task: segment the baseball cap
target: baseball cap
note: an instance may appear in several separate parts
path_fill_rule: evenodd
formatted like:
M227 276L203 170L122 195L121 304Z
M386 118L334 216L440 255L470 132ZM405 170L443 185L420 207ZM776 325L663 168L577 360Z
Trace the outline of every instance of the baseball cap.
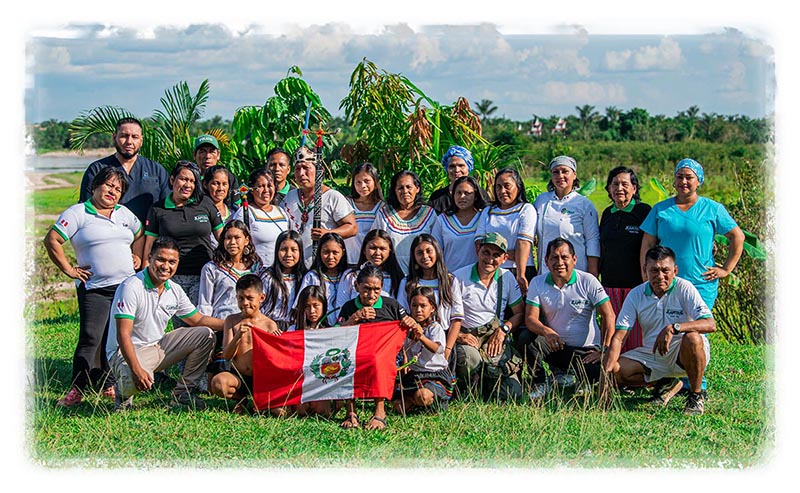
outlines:
M494 232L490 232L484 236L480 243L480 245L488 244L493 245L501 249L504 253L507 252L507 240L503 236L498 233Z
M204 134L199 136L195 139L194 150L197 151L198 147L204 144L209 144L216 148L216 149L220 149L219 143L215 137L208 134Z

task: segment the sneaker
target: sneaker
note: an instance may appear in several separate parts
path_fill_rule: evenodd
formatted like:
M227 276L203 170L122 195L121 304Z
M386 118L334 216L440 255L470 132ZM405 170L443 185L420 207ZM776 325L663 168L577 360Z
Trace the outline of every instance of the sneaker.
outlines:
M704 399L701 393L689 392L687 400L684 409L684 413L691 415L698 415L704 413Z
M75 387L72 387L63 398L57 401L56 406L61 407L72 407L81 403L82 401L82 395L79 389Z
M114 411L119 412L131 410L132 408L133 395L129 396L128 398L124 398L120 393L116 393L115 398Z
M557 387L565 388L574 387L577 381L576 377L571 373L559 373L554 376L555 383Z
M116 394L115 390L113 386L111 386L102 390L101 394L105 397L109 398L110 399L115 400Z
M650 404L661 406L666 406L671 399L679 392L683 385L679 379L666 377L656 381L653 390L652 397L649 401Z
M529 393L530 400L537 400L543 397L548 393L549 393L551 389L551 385L549 381L538 383L534 384L533 391Z
M173 396L173 404L177 406L187 407L191 410L203 411L207 408L205 401L200 398L192 391L184 391L181 393Z

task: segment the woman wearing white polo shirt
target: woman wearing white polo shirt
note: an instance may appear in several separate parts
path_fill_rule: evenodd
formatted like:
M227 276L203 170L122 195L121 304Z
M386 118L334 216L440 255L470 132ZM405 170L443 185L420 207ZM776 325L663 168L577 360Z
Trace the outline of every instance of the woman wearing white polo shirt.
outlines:
M558 237L569 240L575 250L577 257L576 269L588 272L598 278L599 272L600 240L598 214L594 204L587 198L579 194L577 190L580 186L576 171L577 165L574 158L567 156L557 156L550 161L551 181L547 184L548 191L537 196L534 205L538 214L539 221L536 230L536 235L539 252L538 257L539 272L546 272L545 257L544 252L549 242Z
M61 214L44 239L44 245L51 260L65 274L76 281L80 323L78 343L73 358L72 386L65 396L57 402L57 406L70 407L80 403L87 387L102 384L102 394L114 399L113 376L110 372L105 351L109 313L116 287L125 279L134 274L134 268L140 266L142 229L141 222L130 210L117 204L128 188L127 175L119 168L110 166L101 169L91 183L92 196L88 201L71 206ZM75 265L71 264L65 254L62 246L65 241L71 241L77 260Z
M476 251L482 239L490 232L495 232L506 238L509 247L508 258L501 266L514 274L523 296L527 291L528 283L536 274L536 270L532 255L534 237L537 225L537 211L528 201L523 181L517 170L510 168L503 168L496 173L494 183L494 190L495 200L490 206L483 210L474 240Z

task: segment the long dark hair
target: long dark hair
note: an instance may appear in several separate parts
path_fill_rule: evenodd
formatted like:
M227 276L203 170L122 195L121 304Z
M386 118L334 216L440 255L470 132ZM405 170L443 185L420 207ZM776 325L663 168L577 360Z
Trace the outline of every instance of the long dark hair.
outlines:
M399 285L404 276L403 272L397 259L393 242L391 236L383 230L373 229L366 234L362 242L358 265L362 266L359 270L367 263L366 253L366 249L369 242L377 238L383 239L388 242L390 249L389 257L380 266L374 266L388 274L391 280L391 286L390 293L393 297L397 296Z
M223 227L217 247L214 252L212 260L219 266L227 268L233 268L230 256L224 246L225 237L227 232L231 229L239 229L244 235L247 241L242 254L242 262L246 265L248 269L252 269L254 265L258 264L263 265L263 262L258 255L254 246L249 228L240 220L236 219L232 219Z
M247 185L252 189L255 185L256 181L261 177L265 177L269 181L272 183L274 190L276 185L274 174L269 169L265 168L256 168L249 174ZM253 202L253 193L249 191L248 196L248 201L251 205Z
M640 187L636 173L630 167L622 166L618 166L609 171L606 186L606 190L609 197L613 203L613 198L610 191L608 189L611 185L614 177L623 173L629 173L631 184L636 188L632 198L638 202L641 200L639 195Z
M199 168L197 164L191 161L185 160L178 161L170 174L170 178L172 179L172 183L170 183L170 194L174 192L174 180L182 169L188 169L194 177L195 185L191 198L195 203L199 203L202 199L204 195L204 191L199 172Z
M306 270L303 253L303 244L300 235L296 231L290 230L282 232L277 239L275 245L274 261L272 265L265 270L269 285L269 289L264 290L269 293L263 305L268 307L270 312L276 308L282 299L289 306L292 300L289 300L289 293L283 281L283 274L282 267L279 260L279 254L280 248L283 242L291 240L296 242L299 248L298 254L299 258L297 264L292 268L291 272L294 276L294 289L296 293L301 283Z
M390 188L388 192L387 203L396 210L399 209L400 205L396 195L395 188L399 179L405 176L410 176L412 179L414 184L419 190L415 197L413 205L415 208L424 204L425 202L422 191L422 184L417 174L412 171L406 170L401 170L391 177Z
M319 247L317 248L315 257L310 270L316 273L320 281L320 286L323 291L323 295L326 295L326 289L325 284L323 281L323 275L326 268L325 267L322 260L322 246L331 241L339 245L342 250L342 257L335 268L338 276L341 276L347 269L348 265L347 256L347 252L344 240L338 233L331 232L323 235L319 241Z
M474 201L473 206L478 212L488 206L483 197L479 183L474 177L467 175L455 180L450 191L451 204L445 212L446 215L453 215L459 211L455 203L455 191L458 186L463 183L468 183L473 187L474 193Z
M409 273L406 279L406 284L405 289L407 297L410 303L410 293L419 286L419 281L423 273L423 269L416 261L414 252L419 245L425 242L430 243L433 247L436 255L436 259L433 270L439 284L439 291L442 303L447 306L452 306L453 300L451 278L451 274L449 273L445 264L442 250L437 240L431 235L423 232L414 238L411 245L411 254L409 262Z
M364 162L356 166L351 173L351 185L349 197L355 200L360 197L358 193L355 189L355 176L361 173L368 173L373 180L374 184L374 189L370 196L372 200L376 202L385 200L384 198L377 170L374 165L368 162Z
M494 183L496 188L497 179L504 174L510 174L518 189L518 192L513 205L516 205L520 203L528 203L525 187L524 183L518 171L514 168L507 167L499 170L495 175ZM494 194L495 197L492 203L493 206L498 207L500 206L496 190Z
M310 299L316 299L320 301L322 305L322 312L320 320L317 322L317 326L312 328L327 327L327 316L328 308L326 295L322 286L310 285L304 288L299 294L297 298L296 323L296 330L305 330L309 328L305 315L305 307Z

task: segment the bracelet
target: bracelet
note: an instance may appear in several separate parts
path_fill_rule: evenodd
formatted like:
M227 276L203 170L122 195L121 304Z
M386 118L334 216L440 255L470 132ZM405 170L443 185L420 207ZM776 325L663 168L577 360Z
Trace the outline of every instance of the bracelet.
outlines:
M446 349L451 349L452 351L453 347L454 346L446 346Z

